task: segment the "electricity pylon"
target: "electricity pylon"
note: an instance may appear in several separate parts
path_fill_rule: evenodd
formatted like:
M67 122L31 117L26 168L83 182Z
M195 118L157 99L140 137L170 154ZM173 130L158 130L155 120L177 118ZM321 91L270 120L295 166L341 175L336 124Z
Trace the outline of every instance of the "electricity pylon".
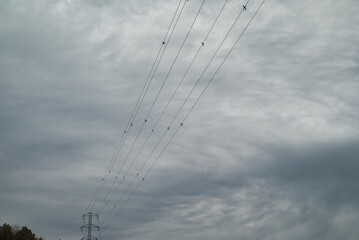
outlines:
M81 228L80 228L82 232L84 228L87 228L87 236L86 236L80 239L83 240L97 240L97 238L93 237L91 234L92 227L100 231L100 227L96 225L95 226L92 222L94 216L97 217L97 221L99 221L99 215L92 212L88 212L90 213L87 213L82 216L84 224ZM88 219L88 223L86 224L85 225L86 216Z

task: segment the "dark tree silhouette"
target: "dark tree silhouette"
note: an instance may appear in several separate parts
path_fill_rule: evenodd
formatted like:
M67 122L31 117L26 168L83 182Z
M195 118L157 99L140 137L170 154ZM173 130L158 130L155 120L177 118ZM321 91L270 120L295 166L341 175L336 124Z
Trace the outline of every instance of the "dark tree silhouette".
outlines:
M13 227L6 223L2 225L4 226L0 226L0 240L43 240L43 238L36 238L35 234L33 234L31 230L25 226L20 229L20 227L19 226L15 226Z

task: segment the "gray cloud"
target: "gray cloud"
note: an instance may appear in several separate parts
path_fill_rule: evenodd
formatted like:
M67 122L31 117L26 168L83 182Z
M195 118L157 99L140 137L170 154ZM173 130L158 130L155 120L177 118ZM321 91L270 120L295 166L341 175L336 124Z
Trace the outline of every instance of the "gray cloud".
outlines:
M194 239L357 239L358 205L357 183L359 127L358 118L358 33L354 28L359 22L355 9L358 3L348 0L339 4L333 1L291 2L277 0L266 2L260 12L179 132L133 197L102 235L102 239L167 239L189 238ZM0 4L0 52L0 183L0 223L27 225L36 233L46 238L72 239L81 237L81 218L113 154L156 55L178 1L104 1L34 1L5 1ZM194 65L147 145L124 182L128 183L136 174L212 55L244 2L230 1ZM135 154L161 112L223 3L207 0L178 60L134 149ZM180 45L201 1L189 1L146 96L119 158L109 178L110 184L121 166ZM189 109L260 2L251 0L238 25L228 39L184 109ZM100 217L104 217L119 197L117 193ZM147 163L152 164L165 145L161 145ZM185 114L185 110L170 128L171 135ZM125 171L135 155L131 154L124 166ZM123 193L127 185L121 184L119 193ZM147 164L140 177L149 169Z

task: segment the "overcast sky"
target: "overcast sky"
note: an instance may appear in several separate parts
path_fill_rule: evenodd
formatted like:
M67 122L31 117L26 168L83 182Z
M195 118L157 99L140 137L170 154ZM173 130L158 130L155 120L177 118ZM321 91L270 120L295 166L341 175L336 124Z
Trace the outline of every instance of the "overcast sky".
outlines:
M82 217L104 176L122 136L127 136L93 210L107 202L105 195L111 189L106 207L100 215L101 239L160 239L295 240L312 239L321 240L358 240L359 204L359 19L359 2L355 0L288 1L282 0L267 0L162 155L155 161L227 54L262 1L251 0L200 80L201 74L245 4L245 0L229 0L202 48L201 44L225 1L206 0L173 67L169 70L203 1L199 0L182 1L108 0L49 1L2 0L0 7L0 224L25 225L46 239L72 240L81 238ZM126 126L161 46L165 51L130 130ZM198 55L153 133L151 131L198 49ZM170 39L167 34L165 45L161 45L177 6L183 11ZM176 119L175 114L199 78L198 84ZM158 99L153 102L164 80L164 85ZM154 102L153 108L144 125L144 120ZM163 133L163 141L155 148ZM134 195L128 195L139 185ZM173 118L173 124L166 130ZM144 144L149 133L150 139Z

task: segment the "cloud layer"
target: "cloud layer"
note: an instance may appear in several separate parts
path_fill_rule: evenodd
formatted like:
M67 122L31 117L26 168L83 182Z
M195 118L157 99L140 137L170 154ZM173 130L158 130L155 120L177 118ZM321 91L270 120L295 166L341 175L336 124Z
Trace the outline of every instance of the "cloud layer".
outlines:
M103 239L245 239L319 239L358 239L357 223L359 219L358 192L359 147L358 47L359 35L355 28L359 23L357 1L347 0L339 4L334 1L296 1L267 0L178 133L131 198L110 224L101 224ZM0 156L1 160L0 175L0 223L25 225L46 239L81 239L81 219L112 157L150 70L179 1L39 1L3 1L0 5ZM207 0L165 84L131 153L125 163L126 156L181 45L202 1L186 1L182 15L165 52L145 98L97 204L101 204L107 190L124 162L122 176L140 149L207 33L224 2ZM168 131L167 127L200 75L245 2L229 0L221 15L161 121L100 217L100 223L111 210L141 168L162 134L166 133L164 140L150 158L133 185L142 179L225 56L261 1L250 0L245 11L181 112Z

